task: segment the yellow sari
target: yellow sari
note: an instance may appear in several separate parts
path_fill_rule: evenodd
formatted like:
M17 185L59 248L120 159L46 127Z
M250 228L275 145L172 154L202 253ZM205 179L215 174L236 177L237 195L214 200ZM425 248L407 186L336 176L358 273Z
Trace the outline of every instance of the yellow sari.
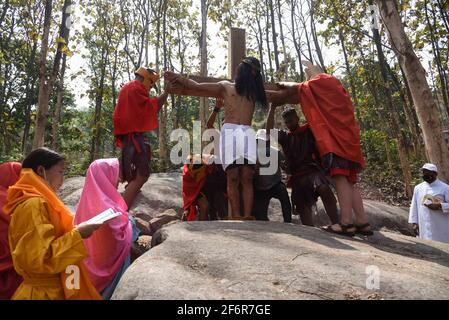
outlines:
M4 212L11 215L11 222L9 228L9 241L14 268L25 280L13 295L12 300L62 300L66 299L75 300L98 300L102 299L90 281L84 268L82 261L88 254L80 234L73 226L73 216L54 192L45 181L30 169L22 169L19 181L8 190L7 204L4 208Z

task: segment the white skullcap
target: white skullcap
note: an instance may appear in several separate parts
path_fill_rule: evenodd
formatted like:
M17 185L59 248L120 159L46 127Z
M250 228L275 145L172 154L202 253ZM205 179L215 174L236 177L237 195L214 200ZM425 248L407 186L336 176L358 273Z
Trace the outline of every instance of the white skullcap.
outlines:
M438 169L436 165L429 163L427 163L421 168L424 169L438 173Z

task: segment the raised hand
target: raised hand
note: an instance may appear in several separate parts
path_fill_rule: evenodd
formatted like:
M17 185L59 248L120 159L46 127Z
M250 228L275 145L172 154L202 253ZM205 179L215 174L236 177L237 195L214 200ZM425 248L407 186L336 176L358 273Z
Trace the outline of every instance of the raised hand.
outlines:
M317 75L324 72L320 67L315 65L311 62L307 60L302 60L301 63L305 66L306 66L305 70L304 70L307 76L308 81L310 79L311 79Z
M278 107L284 105L281 103L273 103L275 102L271 103L271 109L277 109Z
M216 101L215 108L219 109L223 107L224 105L224 100L221 98L217 98Z
M94 232L102 226L102 224L94 224L84 225L83 224L76 226L76 228L75 229L79 231L80 234L82 239L85 239L90 237L93 233Z
M179 74L175 73L172 71L166 71L164 74L164 80L167 82L173 82L171 83L177 82L182 79L182 76Z

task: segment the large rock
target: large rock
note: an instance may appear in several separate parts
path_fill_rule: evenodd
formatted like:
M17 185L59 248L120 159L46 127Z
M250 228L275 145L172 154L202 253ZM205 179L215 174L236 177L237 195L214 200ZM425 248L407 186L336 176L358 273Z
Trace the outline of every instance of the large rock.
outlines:
M135 203L129 212L134 215L143 214L150 216L152 218L156 218L161 213L170 209L175 210L178 214L182 214L182 198L181 173L160 173L156 174L152 174L148 182L143 187L140 193L136 198Z
M319 229L275 222L223 222L209 222L179 223L166 226L153 236L153 244L159 244L134 262L123 276L112 299L324 299L449 299L449 245L383 232L368 239L350 239L327 233ZM370 276L379 271L379 288L376 290L376 281L370 281ZM375 287L367 288L367 282Z
M136 198L135 205L131 208L130 213L138 218L138 222L145 234L152 235L155 231L150 229L150 220L158 217L159 214L171 209L178 214L182 214L182 185L180 173L161 173L159 174L152 174L149 180L143 187L140 194ZM413 235L413 231L408 223L408 212L407 208L391 206L380 202L369 200L364 200L365 209L375 230L382 230L391 231L408 235ZM73 209L75 208L80 198L84 181L82 177L67 179L60 193L62 198L67 205ZM270 221L283 221L281 207L278 200L273 199L270 203L269 214ZM321 226L329 224L330 222L325 212L321 201L318 201L315 217L315 222L317 226ZM294 223L300 223L298 216L294 216ZM125 190L122 184L119 189L121 191Z
M374 230L378 230L394 232L412 236L414 235L413 229L408 222L409 212L407 208L392 206L381 202L370 200L364 200L364 207ZM319 200L314 213L314 222L316 226L322 226L329 225L331 222L327 215L321 200ZM270 221L283 222L281 206L279 201L273 198L270 203L269 212L268 212ZM299 216L293 216L293 223L300 223Z
M178 214L182 214L182 199L181 178L179 173L159 173L157 174L152 174L148 182L143 187L141 191L136 198L135 203L129 211L133 215L138 217L148 222L154 218L160 217L160 214L170 209L174 210ZM65 204L72 209L76 208L80 198L84 184L85 177L74 177L66 180L59 193ZM119 186L119 192L124 192L124 183Z

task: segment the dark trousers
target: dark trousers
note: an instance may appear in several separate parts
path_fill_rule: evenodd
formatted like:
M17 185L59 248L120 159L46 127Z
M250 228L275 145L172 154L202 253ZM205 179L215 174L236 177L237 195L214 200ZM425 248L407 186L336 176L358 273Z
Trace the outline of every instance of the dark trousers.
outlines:
M268 190L259 190L255 189L254 200L254 207L253 212L256 220L269 221L268 216L268 209L270 201L273 198L278 199L281 203L284 222L289 223L292 221L292 208L289 195L286 187L284 183L280 182Z

